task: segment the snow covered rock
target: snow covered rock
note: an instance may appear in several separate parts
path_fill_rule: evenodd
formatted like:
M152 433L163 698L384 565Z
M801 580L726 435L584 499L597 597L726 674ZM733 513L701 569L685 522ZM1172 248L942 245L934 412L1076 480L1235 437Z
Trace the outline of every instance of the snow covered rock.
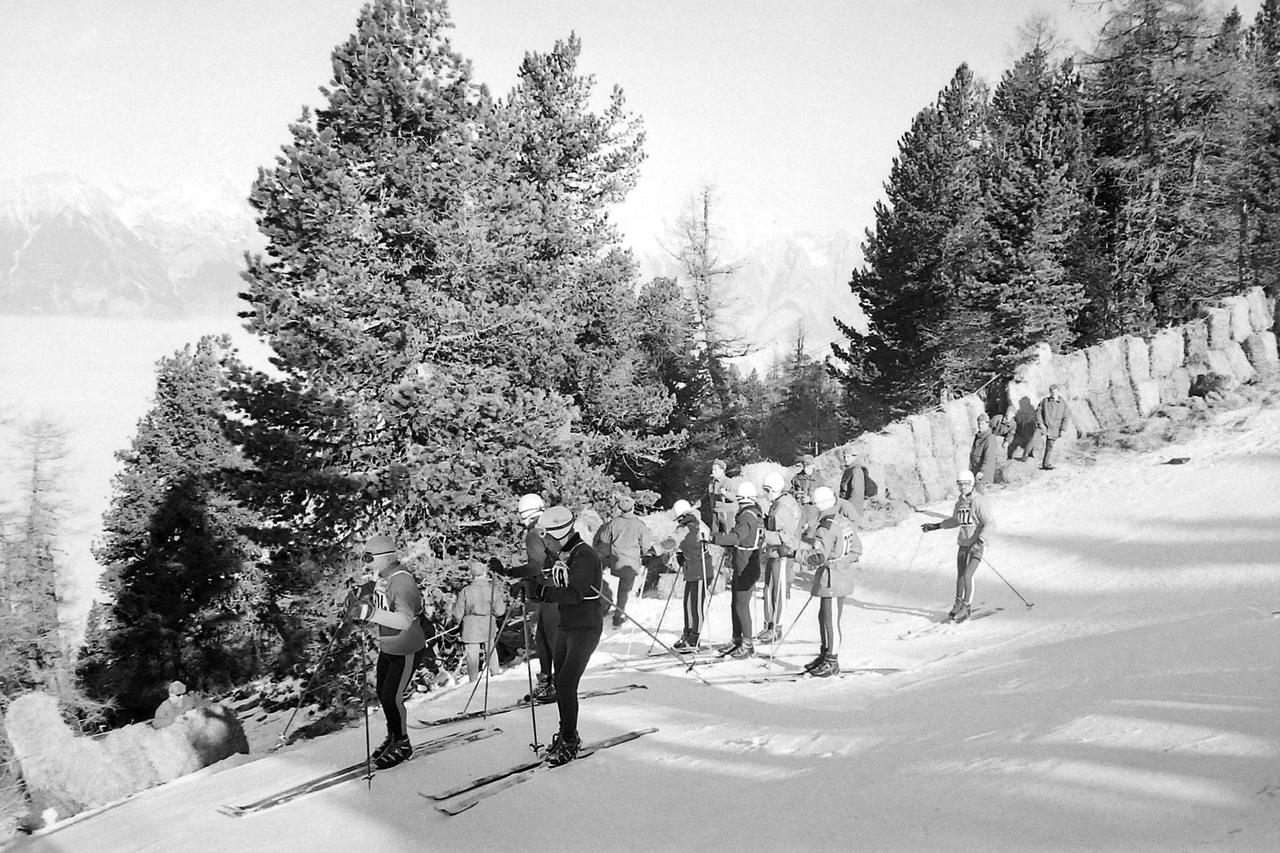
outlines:
M1276 335L1270 331L1260 331L1255 333L1245 340L1243 347L1245 353L1250 363L1259 374L1266 375L1272 375L1280 370L1280 356L1277 352L1277 344Z

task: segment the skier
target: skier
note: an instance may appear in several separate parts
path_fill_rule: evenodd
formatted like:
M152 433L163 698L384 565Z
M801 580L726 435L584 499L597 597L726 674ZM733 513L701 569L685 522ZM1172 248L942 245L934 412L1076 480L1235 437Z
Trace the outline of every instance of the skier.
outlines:
M540 495L530 493L522 496L518 504L518 513L525 530L526 567L522 575L526 580L523 585L526 607L531 603L535 611L533 641L539 664L537 684L530 697L535 701L545 703L555 700L553 673L553 652L556 639L559 611L557 604L543 601L540 597L542 586L536 580L548 562L548 548L537 523L545 509L545 503Z
M180 681L173 681L168 688L168 696L156 709L151 725L156 729L161 729L173 724L178 718L187 712L196 708L198 703L196 697L188 693L185 684Z
M495 645L497 627L495 619L504 615L506 611L505 594L500 590L498 581L489 577L486 565L475 560L468 565L472 579L470 583L457 593L451 612L454 623L461 623L461 637L469 680L473 682L480 678L482 670L487 667L491 675L498 675L500 671Z
M610 573L619 579L618 590L613 609L612 625L616 628L622 625L629 595L639 574L644 570L643 555L652 551L653 537L647 525L634 514L634 500L627 496L619 496L616 501L618 513L609 523L607 533L603 529L598 537L605 562L609 565Z
M978 415L976 432L971 447L969 458L969 471L975 475L976 490L984 494L987 488L995 479L999 452L997 441L991 432L989 416L984 412Z
M559 604L559 624L554 657L555 688L560 718L559 732L554 736L546 757L549 764L562 765L576 757L581 744L578 728L578 685L589 661L599 642L603 628L603 611L600 593L603 581L601 561L593 549L582 540L573 527L574 514L563 505L547 509L540 521L543 530L558 543L559 558L540 575L543 600Z
M844 468L839 486L838 498L850 502L860 514L864 507L864 500L867 496L866 473L865 467L861 463L859 452L853 448L848 448L843 452Z
M703 527L697 513L687 501L682 499L675 502L672 511L683 533L678 547L676 559L682 570L685 585L683 598L684 628L681 639L674 644L673 648L678 651L695 651L701 648L700 639L701 624L705 609L707 588L712 579L712 561L703 542Z
M757 488L748 480L742 480L737 489L738 511L733 529L727 532L711 534L715 544L732 548L731 600L732 640L715 648L720 654L738 658L754 656L754 644L751 621L751 600L755 585L760 577L760 548L762 544L764 529L757 500Z
M362 598L353 605L351 618L377 624L379 649L376 667L376 691L385 716L388 734L386 739L373 754L376 767L385 770L412 757L412 746L408 737L405 701L411 689L413 674L424 652L426 640L422 627L423 599L416 578L400 563L394 541L384 534L369 537L363 548L362 559L376 574L372 600Z
M1036 409L1036 436L1044 436L1044 448L1040 468L1047 471L1055 469L1051 461L1051 453L1054 445L1065 429L1068 417L1066 402L1059 395L1059 385L1050 385L1049 396L1042 400Z
M974 475L968 471L961 471L957 479L959 494L950 517L941 522L922 524L922 531L927 532L945 528L959 528L958 537L956 599L948 618L961 623L970 616L974 589L973 578L984 555L987 529L993 525L992 513L984 497L974 491Z
M855 582L855 566L862 552L862 546L854 523L845 515L837 511L837 498L829 487L818 487L814 492L814 505L819 514L819 520L808 541L809 548L804 559L815 572L810 595L819 599L819 620L820 651L818 656L806 666L805 670L815 677L829 677L839 673L838 654L842 632L840 628L846 596L853 594ZM833 598L837 612L833 615Z
M800 508L794 497L784 491L783 475L775 472L765 476L762 485L764 501L762 507L766 510L764 541L765 560L764 565L764 625L756 640L763 643L773 643L779 640L785 602L789 597L795 571L794 557L799 543L801 516Z
M706 496L703 501L704 522L712 532L725 532L732 528L736 510L735 504L728 496L728 481L726 473L726 462L717 458L713 463Z

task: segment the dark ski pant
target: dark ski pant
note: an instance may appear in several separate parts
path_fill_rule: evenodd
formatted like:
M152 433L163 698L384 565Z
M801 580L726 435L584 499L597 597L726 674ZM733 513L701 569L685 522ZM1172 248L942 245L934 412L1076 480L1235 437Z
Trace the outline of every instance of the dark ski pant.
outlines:
M567 627L561 626L557 635L554 659L554 680L560 720L560 734L563 740L578 741L578 716L579 712L578 685L589 661L599 642L602 632L602 626L583 627Z
M731 612L732 638L734 642L751 642L754 638L751 613L751 602L755 586L761 576L758 557L752 559L743 570L734 575L732 582L732 608Z
M553 659L559 621L559 605L554 603L536 602L535 631L535 648L539 663L540 677L550 680L553 674Z
M618 625L623 618L630 593L634 586L638 571L633 567L615 567L612 572L618 579L618 589L614 604L613 622Z
M705 603L705 597L706 583L700 579L693 581L685 581L683 600L684 622L684 631L687 636L697 637L700 633L701 625Z
M834 656L838 654L840 642L840 633L837 629L839 622L842 618L845 598L819 597L819 616L820 652Z
M982 559L984 549L982 545L974 545L970 546L959 546L957 556L957 568L956 599L967 604L972 603L973 593L973 578Z
M407 738L407 715L404 702L412 690L411 683L414 672L426 654L425 649L413 654L391 654L380 650L376 665L376 692L385 716L388 734L394 738Z

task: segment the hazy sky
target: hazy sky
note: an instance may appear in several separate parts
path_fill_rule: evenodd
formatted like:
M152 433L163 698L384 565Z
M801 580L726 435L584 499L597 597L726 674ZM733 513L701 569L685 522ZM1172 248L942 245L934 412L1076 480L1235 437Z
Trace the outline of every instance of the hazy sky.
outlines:
M501 94L509 88L524 50L544 50L573 30L584 40L583 66L604 88L618 83L646 124L648 156L639 185L617 217L634 243L658 237L703 182L715 185L727 222L788 231L862 231L887 174L897 139L963 61L993 83L1012 60L1017 25L1036 12L1049 13L1072 41L1086 48L1100 21L1090 6L1064 0L534 0L453 0L454 46L473 61L477 77ZM0 178L66 170L92 181L162 183L229 181L246 190L258 165L270 162L302 105L318 103L317 87L329 80L329 51L350 33L360 2L342 0L0 0ZM1260 0L1243 0L1241 10L1251 17Z

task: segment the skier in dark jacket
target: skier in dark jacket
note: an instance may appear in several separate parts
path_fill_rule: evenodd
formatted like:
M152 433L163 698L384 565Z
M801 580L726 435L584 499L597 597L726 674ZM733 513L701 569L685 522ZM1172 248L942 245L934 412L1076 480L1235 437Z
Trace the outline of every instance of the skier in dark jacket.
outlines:
M713 533L712 539L715 544L732 547L732 640L716 648L719 653L737 658L743 658L755 655L751 615L751 601L755 585L759 581L761 570L761 549L764 531L760 508L757 503L757 489L752 482L745 480L738 485L737 494L739 508L733 529L725 533Z
M526 494L521 497L518 504L519 517L525 528L526 567L520 575L526 579L523 584L526 604L534 610L533 644L539 661L537 684L531 696L535 701L547 703L555 700L553 657L560 609L555 603L541 600L541 584L536 580L548 562L548 548L537 523L545 509L545 503L539 494Z
M711 557L707 552L702 537L703 528L698 515L686 500L677 500L672 509L681 532L676 558L682 571L685 585L683 598L684 630L681 639L672 646L678 651L695 651L701 648L700 639L701 626L705 615L706 591L713 574Z
M845 467L841 479L837 496L841 499L849 502L861 513L864 507L864 502L866 495L866 476L859 452L849 447L843 454Z
M969 469L975 476L976 490L984 494L988 486L995 481L999 451L997 441L990 430L989 416L984 412L977 417L977 431L974 437L969 457Z
M559 609L559 626L554 657L555 687L561 727L547 750L547 761L553 765L565 764L577 756L581 743L578 728L579 703L578 690L579 682L599 642L603 629L603 609L600 591L604 582L601 561L591 546L584 542L573 528L574 515L567 507L557 506L547 510L540 520L541 528L559 544L559 558L540 575L543 600L557 602Z

